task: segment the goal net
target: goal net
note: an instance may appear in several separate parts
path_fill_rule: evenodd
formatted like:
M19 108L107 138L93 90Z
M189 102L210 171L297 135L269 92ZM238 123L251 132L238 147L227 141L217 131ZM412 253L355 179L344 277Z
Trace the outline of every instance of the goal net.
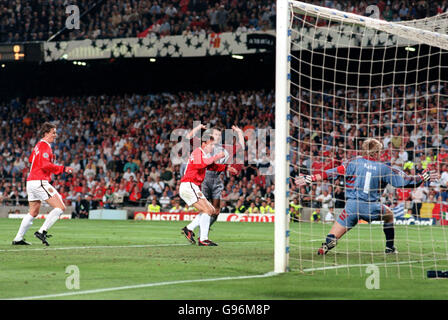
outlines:
M447 188L448 164L448 19L446 14L415 21L393 22L344 12L295 1L278 1L276 69L276 215L276 271L288 269L311 273L320 272L353 275L365 275L367 266L374 264L387 276L406 278L426 277L428 270L448 270ZM361 155L361 144L368 138L375 138L382 142L381 162L412 177L431 167L442 175L440 180L412 188L396 188L390 185L382 185L378 191L381 196L379 202L393 210L396 254L385 255L385 237L382 221L369 221L362 219L338 241L337 246L325 255L317 255L317 250L325 240L334 222L344 212L345 194L354 178L344 174L299 188L294 183L294 178L300 175L318 174L342 164ZM277 164L286 162L286 170ZM285 219L277 209L288 214ZM280 184L286 185L285 191Z

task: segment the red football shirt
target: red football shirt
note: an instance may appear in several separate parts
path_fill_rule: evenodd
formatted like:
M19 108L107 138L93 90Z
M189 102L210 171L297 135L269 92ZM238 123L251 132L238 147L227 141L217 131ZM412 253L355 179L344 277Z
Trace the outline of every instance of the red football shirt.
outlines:
M238 175L241 171L243 167L243 164L235 163L233 163L233 159L236 154L242 149L242 145L239 143L237 143L233 145L227 144L221 144L222 148L223 148L227 151L229 155L229 159L227 160L227 164L228 164L232 167L237 170L237 173L232 175ZM199 146L201 145L201 141L198 137L193 137L191 140L191 146Z
M199 186L201 186L206 174L206 170L219 171L225 171L227 166L228 165L222 164L217 164L213 162L218 159L218 155L211 157L205 157L205 152L200 148L196 148L192 153L189 160L183 177L180 182L191 182Z
M44 180L49 181L51 178L51 174L61 174L64 170L64 166L53 164L54 158L50 144L44 140L40 140L33 149L32 153L29 158L29 162L31 163L31 166L27 181L36 180Z

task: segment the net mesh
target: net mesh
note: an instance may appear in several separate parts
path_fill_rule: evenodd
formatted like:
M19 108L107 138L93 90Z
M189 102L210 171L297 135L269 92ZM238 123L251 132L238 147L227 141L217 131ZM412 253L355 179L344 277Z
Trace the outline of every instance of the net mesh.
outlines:
M385 255L385 237L381 222L359 220L358 224L341 238L337 246L326 255L318 257L317 252L334 222L343 211L345 204L345 190L353 177L341 176L298 188L290 178L291 241L290 268L308 272L335 272L350 275L364 273L366 265L375 264L383 268L386 276L409 277L426 277L426 270L447 269L448 250L446 224L447 199L446 188L448 165L448 56L447 15L400 23L392 23L296 2L290 2L291 21L290 28L291 55L290 60L290 177L294 178L301 174L316 174L338 166L348 160L361 155L361 144L368 138L376 138L385 145L380 157L382 162L411 176L419 174L426 168L432 168L442 175L440 180L415 188L406 189L383 185L378 191L381 196L380 202L392 209L395 217L395 244L399 254Z

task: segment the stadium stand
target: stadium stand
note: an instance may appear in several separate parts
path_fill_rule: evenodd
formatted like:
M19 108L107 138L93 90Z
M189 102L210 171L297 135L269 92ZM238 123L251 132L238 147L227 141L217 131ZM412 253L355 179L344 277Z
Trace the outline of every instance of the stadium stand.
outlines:
M167 211L171 208L170 203L179 200L177 192L180 178L180 167L170 162L170 149L177 142L169 140L172 130L182 128L189 131L201 108L210 107L216 111L201 119L202 123L214 123L216 127L229 128L236 123L239 127L273 128L274 93L270 91L254 91L224 92L184 92L141 95L64 97L36 97L22 101L15 99L2 105L0 111L2 126L0 133L0 161L4 164L0 173L0 194L3 204L26 204L25 182L29 164L27 159L36 139L35 134L37 125L45 120L56 121L60 131L54 150L57 162L76 168L72 176L62 175L57 177L53 184L60 192L69 205L81 196L91 195L100 207L147 206L153 199L162 200ZM405 125L402 133L398 123L394 126L388 117L390 105L385 104L382 122L391 126L379 126L378 117L369 117L370 130L376 134L383 133L385 147L384 160L392 166L412 174L420 173L430 162L439 162L442 170L442 186L434 183L418 189L413 193L387 189L382 200L392 205L405 200L412 206L413 214L418 215L423 202L435 203L439 197L448 200L445 188L448 172L448 88L426 87L421 85L416 94L411 88L409 93L424 96L428 89L432 94L428 100L422 98L416 108L424 108L439 96L441 106L427 115L428 129L414 126L423 115L414 113L417 118L402 119ZM368 119L360 112L355 117L338 107L337 100L334 107L322 110L318 103L320 97L302 92L302 100L308 102L302 109L302 116L293 121L301 121L301 131L292 133L300 137L301 145L291 149L291 158L293 162L306 169L305 174L317 172L327 166L333 166L357 155L358 140L363 140ZM255 206L259 209L264 201L273 199L274 186L272 176L267 175L261 179L258 174L263 162L257 159L256 163L246 163L240 176L225 177L225 189L223 196L229 206L241 207L241 199L246 209ZM345 184L337 179L333 184L340 187L335 188L328 182L318 187L314 184L311 190L302 190L301 195L312 194L311 199L299 199L302 206L321 207L318 196L328 192L337 200ZM312 120L310 110L331 118L349 118L348 123L359 124L359 128L340 125L328 126L324 122ZM316 141L311 132L322 132L330 138L324 141ZM398 103L393 107L395 112L402 111L403 105L410 109L410 104ZM438 118L440 124L439 128L431 126L431 120ZM401 87L397 87L394 95L404 97ZM345 152L336 151L337 146L346 146ZM63 112L67 107L74 111L69 115ZM300 172L294 171L290 175L297 176ZM403 139L396 141L397 134ZM298 147L303 151L298 154Z
M203 0L140 1L136 0L120 1L116 0L106 1L86 1L78 0L70 3L78 6L83 16L80 30L72 30L61 33L57 40L103 39L108 38L143 37L150 35L162 36L222 32L250 32L260 30L274 29L275 24L275 1L267 0L238 1L234 0L209 1ZM23 1L7 0L0 3L0 42L45 41L64 29L66 15L64 1ZM379 8L382 20L397 21L419 19L448 11L448 4L446 0L430 1L388 0L375 1ZM312 3L364 15L369 1L316 0ZM106 21L103 17L109 17Z

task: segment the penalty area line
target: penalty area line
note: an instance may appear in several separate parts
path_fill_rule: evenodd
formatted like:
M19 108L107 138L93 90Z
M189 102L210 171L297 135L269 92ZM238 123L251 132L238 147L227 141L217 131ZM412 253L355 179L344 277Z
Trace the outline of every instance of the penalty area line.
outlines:
M7 300L33 300L37 299L58 298L70 296L80 295L95 294L99 293L116 291L134 289L163 286L183 284L187 284L205 282L211 282L231 280L241 280L248 279L265 278L274 276L278 274L274 272L269 272L261 275L243 276L228 277L216 278L203 279L183 280L152 283L116 287L96 289L55 294L14 298L4 299Z

